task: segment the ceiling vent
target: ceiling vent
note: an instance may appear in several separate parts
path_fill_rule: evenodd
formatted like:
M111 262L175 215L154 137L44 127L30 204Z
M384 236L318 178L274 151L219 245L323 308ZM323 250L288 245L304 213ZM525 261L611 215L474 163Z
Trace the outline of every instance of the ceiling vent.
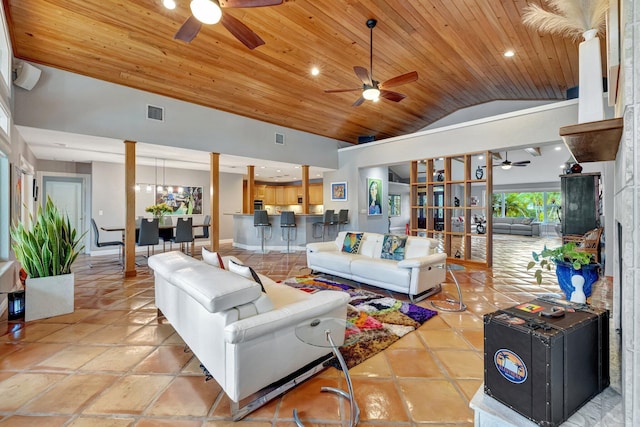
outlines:
M284 134L278 133L276 131L275 136L275 144L280 145L284 145L285 143L285 138Z
M164 122L164 108L147 104L147 119L152 120Z

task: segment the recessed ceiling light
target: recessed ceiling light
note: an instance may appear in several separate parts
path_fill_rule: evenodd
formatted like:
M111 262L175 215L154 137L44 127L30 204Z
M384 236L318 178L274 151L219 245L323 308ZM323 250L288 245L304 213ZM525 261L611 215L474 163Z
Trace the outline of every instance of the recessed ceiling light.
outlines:
M506 57L513 57L515 54L513 50L508 50L503 53L503 55Z
M562 146L556 146L555 149L556 151L560 151L562 148Z
M299 169L301 167L299 166L294 166L295 169Z
M174 0L163 0L163 4L165 8L172 10L176 8L176 4Z
M311 71L311 75L315 76L319 75L320 71L317 67L312 67Z
M281 172L281 170L279 169L277 169L277 172Z
M263 169L267 168L264 166L259 167L262 169Z
M565 168L565 164L563 164L559 166L561 167L559 168L564 169Z

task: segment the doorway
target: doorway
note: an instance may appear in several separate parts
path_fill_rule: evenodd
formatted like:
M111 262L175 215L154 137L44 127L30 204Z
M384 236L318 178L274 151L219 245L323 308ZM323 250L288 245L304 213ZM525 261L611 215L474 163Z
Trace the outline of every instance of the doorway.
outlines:
M58 208L62 214L68 216L71 226L75 228L80 236L86 229L85 225L86 221L85 209L86 203L86 179L82 177L50 176L43 176L43 181L42 204L46 203L48 197L50 197L52 201ZM85 248L89 247L88 242L89 236L85 236ZM85 253L86 249L82 249L82 253Z

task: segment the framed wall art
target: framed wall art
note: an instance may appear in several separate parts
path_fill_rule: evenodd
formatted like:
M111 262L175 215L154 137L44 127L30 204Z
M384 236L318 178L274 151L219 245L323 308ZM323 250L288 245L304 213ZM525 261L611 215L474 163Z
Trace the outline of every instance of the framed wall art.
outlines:
M347 182L336 182L331 184L331 201L347 201Z
M368 211L368 215L382 215L382 206L381 202L382 198L382 180L374 178L367 178L367 189Z

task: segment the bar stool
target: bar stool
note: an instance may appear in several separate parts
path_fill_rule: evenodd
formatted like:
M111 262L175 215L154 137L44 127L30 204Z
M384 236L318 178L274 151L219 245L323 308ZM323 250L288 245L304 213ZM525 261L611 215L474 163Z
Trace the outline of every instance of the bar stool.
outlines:
M341 209L338 213L338 221L337 219L338 225L338 231L342 225L346 225L349 221L348 216L349 209Z
M254 213L254 227L257 227L259 230L261 242L261 253L267 253L264 248L265 244L265 240L271 238L271 225L268 218L267 211L265 210L255 210ZM268 238L265 234L265 228L269 228L269 235Z
M292 211L282 211L280 218L280 223L282 235L282 240L286 240L287 244L287 248L286 251L282 251L282 253L292 253L290 250L290 243L293 239L295 241L297 237L297 231L295 217L295 213ZM292 228L294 231L294 236L292 240L291 236L291 232ZM286 231L286 238L285 235L285 229Z
M322 241L324 241L327 230L330 226L336 225L334 217L334 210L325 210L323 216L323 222L317 222L313 223L313 237L317 239L318 238L322 238ZM316 235L316 231L319 226L322 230L321 235Z

